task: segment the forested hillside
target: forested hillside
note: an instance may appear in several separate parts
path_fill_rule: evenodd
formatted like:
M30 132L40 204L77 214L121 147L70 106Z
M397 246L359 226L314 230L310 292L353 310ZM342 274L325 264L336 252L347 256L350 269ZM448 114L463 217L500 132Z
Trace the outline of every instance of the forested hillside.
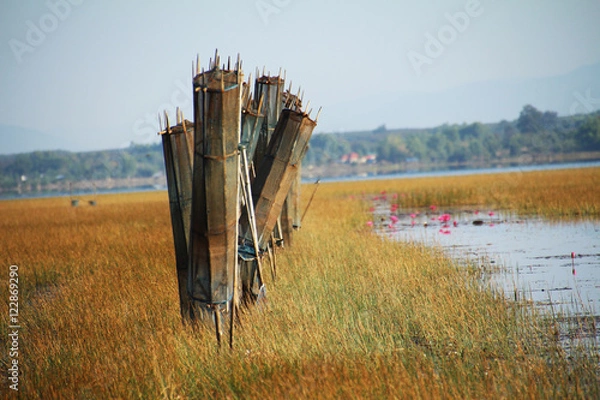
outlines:
M303 166L305 171L318 171L318 176L324 176L346 164L361 165L404 165L406 170L406 165L417 165L419 169L434 165L439 168L446 166L487 166L502 163L525 163L546 162L554 157L568 155L571 160L600 158L600 112L562 117L551 111L541 111L530 105L526 105L516 120L488 124L478 123L444 125L427 129L387 129L384 125L372 131L341 133L323 133L313 135ZM65 182L99 182L105 180L127 180L143 178L164 177L164 169L161 143L153 145L133 145L125 149L77 153L57 151L46 151L0 156L0 193L57 190L65 187ZM345 174L358 173L358 170L341 169Z
M313 136L305 163L309 165L320 165L342 160L345 154L356 153L354 159L360 162L361 158L369 154L375 155L378 162L398 163L416 161L423 163L452 163L456 164L473 162L484 163L526 155L537 156L578 152L600 151L600 113L561 117L551 111L541 112L529 104L522 109L518 119L490 124L479 123L444 125L430 129L415 129L387 130L384 125L373 131L338 134L321 134Z
M164 174L164 167L161 143L153 145L134 145L125 149L75 153L60 151L39 151L14 155L0 156L0 190L6 191L21 186L34 188L30 190L50 185L64 186L64 182L99 181L109 179L150 178L156 174Z

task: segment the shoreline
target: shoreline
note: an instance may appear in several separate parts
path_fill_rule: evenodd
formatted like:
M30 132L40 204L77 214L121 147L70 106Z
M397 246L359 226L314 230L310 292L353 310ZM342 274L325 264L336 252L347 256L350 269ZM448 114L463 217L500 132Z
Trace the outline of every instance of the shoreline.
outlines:
M302 184L311 184L318 179L322 182L345 182L392 179L405 179L444 176L456 176L488 174L508 173L563 169L574 169L600 167L600 160L567 162L534 164L528 164L513 166L498 166L476 167L462 166L456 167L448 166L437 168L433 167L422 170L406 170L393 172L371 173L364 172L359 174L320 177L310 173L314 169L303 170ZM75 198L84 196L86 197L106 194L159 191L166 191L166 176L161 177L114 179L72 182L70 190L68 181L50 185L51 190L22 190L20 194L16 190L6 191L0 191L0 200L14 200L59 197L68 197Z

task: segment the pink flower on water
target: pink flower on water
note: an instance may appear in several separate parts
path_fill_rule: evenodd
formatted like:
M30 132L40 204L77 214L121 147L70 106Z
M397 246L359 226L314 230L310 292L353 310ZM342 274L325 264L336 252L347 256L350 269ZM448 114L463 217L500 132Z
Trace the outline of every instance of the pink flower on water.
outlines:
M391 215L390 218L392 222L392 224L394 224L398 222L399 218L395 215Z
M453 222L453 226L456 227L458 226L458 223L455 219Z
M415 213L411 213L410 216L412 219L416 218L416 214Z
M492 211L491 211L487 214L491 217L492 217L496 214Z
M451 219L451 215L446 213L441 215L438 218L439 221L443 222L447 222Z
M480 214L479 213L479 210L475 210L474 213L476 215Z
M368 220L366 224L368 225L366 226L372 227L373 225L373 221Z
M430 205L429 208L431 211L435 211L437 210L437 206L435 205Z
M449 234L451 233L450 229L444 228L445 229L441 229L440 228L439 233L444 234Z
M390 208L391 210L391 212L395 212L398 208L398 205L396 204L392 204Z
M374 207L370 207L369 210L369 212L373 213L375 210L375 208Z

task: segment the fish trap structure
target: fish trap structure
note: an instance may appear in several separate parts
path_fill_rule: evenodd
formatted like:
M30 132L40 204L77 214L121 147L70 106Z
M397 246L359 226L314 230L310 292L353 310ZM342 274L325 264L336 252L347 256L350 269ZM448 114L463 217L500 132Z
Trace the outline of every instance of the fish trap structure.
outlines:
M177 108L176 125L171 125L167 113L159 117L167 179L170 212L173 232L181 315L184 323L194 323L204 318L213 319L217 341L221 343L226 317L229 316L229 345L233 345L235 318L240 307L253 307L265 296L264 258L268 258L272 277L276 276L275 248L293 244L293 232L300 228L300 186L301 162L308 148L308 142L317 123L318 115L312 120L310 110L303 109L301 93L293 94L284 88L285 76L264 74L245 81L239 57L232 67L230 58L223 65L217 51L206 71L200 68L199 58L193 68L193 121L188 121Z

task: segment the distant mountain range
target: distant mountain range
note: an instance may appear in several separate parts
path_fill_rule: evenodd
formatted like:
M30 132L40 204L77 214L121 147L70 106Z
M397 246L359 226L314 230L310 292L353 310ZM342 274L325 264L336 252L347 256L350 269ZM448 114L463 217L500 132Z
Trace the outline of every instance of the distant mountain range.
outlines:
M503 120L513 120L518 117L523 105L530 104L542 111L555 111L561 116L591 112L600 109L600 63L583 67L564 75L533 79L480 82L453 88L442 92L420 93L390 93L366 99L361 98L328 106L323 110L329 121L347 121L342 130L348 131L359 130L352 127L369 127L373 129L384 124L389 128L435 127L445 123L497 122ZM43 132L21 127L0 124L0 154L24 153L39 150L75 150L78 146L64 139Z

